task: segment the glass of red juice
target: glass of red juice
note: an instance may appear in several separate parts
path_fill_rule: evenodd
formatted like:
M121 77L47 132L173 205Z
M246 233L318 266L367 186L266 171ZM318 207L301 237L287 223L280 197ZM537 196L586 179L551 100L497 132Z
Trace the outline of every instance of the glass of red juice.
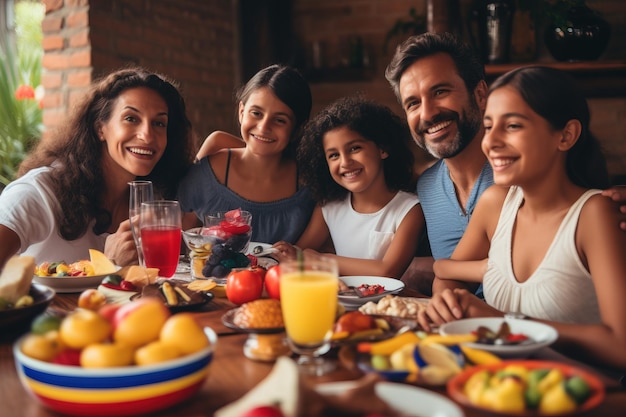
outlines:
M182 223L180 207L178 201L164 200L156 200L158 201L143 202L141 205L140 222L140 229L142 245L146 267L153 268L159 268L159 276L169 278L175 273L178 264L181 246Z

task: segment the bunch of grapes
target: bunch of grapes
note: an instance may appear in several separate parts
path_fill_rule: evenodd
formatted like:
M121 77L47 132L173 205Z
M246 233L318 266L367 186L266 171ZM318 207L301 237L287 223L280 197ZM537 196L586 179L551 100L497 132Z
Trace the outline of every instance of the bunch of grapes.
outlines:
M222 278L227 276L233 268L241 268L249 266L251 261L245 254L234 250L227 242L222 244L217 244L213 246L211 255L208 257L202 270L202 274L206 277L211 277Z

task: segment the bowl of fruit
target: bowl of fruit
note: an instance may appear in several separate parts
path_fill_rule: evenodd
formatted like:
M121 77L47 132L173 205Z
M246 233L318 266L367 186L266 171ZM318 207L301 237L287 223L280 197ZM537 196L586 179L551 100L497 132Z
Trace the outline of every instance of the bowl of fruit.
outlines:
M471 367L447 381L447 393L456 401L463 405L477 410L505 415L533 417L538 416L567 416L586 412L601 404L605 396L605 388L597 376L581 368L558 362L535 360L506 360L501 363Z
M207 215L203 227L194 228L183 232L183 239L190 250L190 256L192 268L192 276L199 279L208 278L216 278L218 283L224 283L226 276L235 268L243 268L250 265L250 260L246 253L252 234L251 223L252 217L249 212L236 209L230 211L217 213L213 215Z
M35 397L43 406L64 414L82 416L129 416L153 412L172 406L189 398L202 387L208 375L217 341L216 333L212 329L200 327L189 313L173 314L157 299L142 299L124 304L108 304L98 310L77 309L62 317L46 314L35 318L30 332L16 341L13 350L18 375L23 387Z

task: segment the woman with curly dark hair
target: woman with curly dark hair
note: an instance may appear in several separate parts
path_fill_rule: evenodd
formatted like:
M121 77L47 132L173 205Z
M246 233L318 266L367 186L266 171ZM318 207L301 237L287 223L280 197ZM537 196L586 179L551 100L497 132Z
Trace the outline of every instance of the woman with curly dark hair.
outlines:
M410 148L411 138L405 123L387 107L359 97L348 97L336 101L318 114L305 128L297 154L303 182L311 191L318 204L308 226L296 245L308 251L319 251L330 238L334 247L341 275L374 275L400 278L412 259L417 248L417 239L424 226L424 217L417 197L413 192L413 155ZM279 250L278 258L286 259L295 257L296 248L285 242L279 242L275 245Z
M177 184L192 163L194 153L191 124L187 117L183 97L173 82L161 75L139 68L128 68L116 71L96 82L68 119L56 133L56 137L41 142L20 167L20 177L6 187L0 196L0 267L13 254L33 255L37 262L65 260L69 262L88 258L88 248L100 249L119 266L136 262L137 255L128 220L129 208L129 182L136 179L152 180L156 193L165 198L175 198Z

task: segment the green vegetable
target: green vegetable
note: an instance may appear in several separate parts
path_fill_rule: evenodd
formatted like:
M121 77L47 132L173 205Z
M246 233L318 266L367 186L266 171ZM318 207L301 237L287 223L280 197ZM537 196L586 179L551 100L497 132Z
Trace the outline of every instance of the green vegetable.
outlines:
M123 279L120 275L114 274L109 274L111 275L107 275L102 281L102 284L108 284L117 286L121 286L120 285Z
M591 392L590 388L588 384L582 377L578 376L573 376L568 379L565 383L565 390L578 404L582 404L589 396Z
M388 356L383 355L372 355L371 360L371 364L374 369L382 371L389 370L391 367Z

